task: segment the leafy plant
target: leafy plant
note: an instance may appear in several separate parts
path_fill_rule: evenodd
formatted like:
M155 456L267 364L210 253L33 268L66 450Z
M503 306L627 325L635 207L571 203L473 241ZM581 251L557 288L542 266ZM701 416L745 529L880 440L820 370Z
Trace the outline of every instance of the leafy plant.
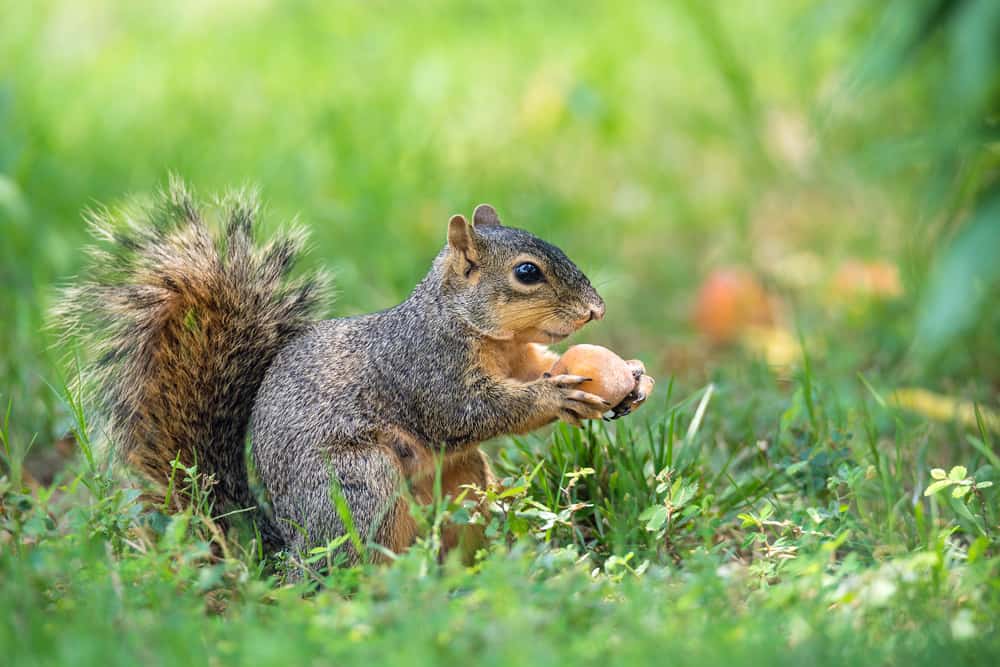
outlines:
M973 476L969 476L965 466L954 466L946 473L942 468L933 468L930 473L933 481L924 492L925 497L939 495L947 489L952 489L947 499L947 503L955 513L961 522L972 535L977 534L989 540L993 540L993 532L990 527L991 513L983 491L994 484L989 480L978 480ZM965 502L971 497L977 501L978 513L973 512Z
M971 491L978 491L992 486L992 481L982 481L977 483L974 477L967 476L967 469L963 466L954 466L947 474L942 468L935 468L930 471L930 475L935 481L930 484L924 492L924 496L930 496L948 488L952 488L952 498L961 498Z
M646 530L655 534L658 542L662 542L676 564L680 564L681 560L671 536L685 521L693 518L701 513L701 508L696 505L688 505L694 500L698 490L698 480L685 481L680 475L673 479L673 471L667 467L657 475L656 493L663 495L662 501L645 509L637 518L645 523Z

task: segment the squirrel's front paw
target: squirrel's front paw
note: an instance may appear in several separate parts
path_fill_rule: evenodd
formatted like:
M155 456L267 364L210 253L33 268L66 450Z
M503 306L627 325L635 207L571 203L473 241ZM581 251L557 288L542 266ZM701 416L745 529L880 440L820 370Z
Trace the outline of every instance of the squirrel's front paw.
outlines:
M630 360L625 363L631 368L636 381L635 387L629 395L613 408L613 419L617 419L633 412L641 406L651 393L655 384L655 380L645 373L645 365L639 360Z
M611 404L599 396L576 388L591 379L582 376L566 374L554 375L545 374L541 380L551 388L555 397L554 407L558 418L576 427L582 427L582 420L589 419L600 419L604 413L611 409Z

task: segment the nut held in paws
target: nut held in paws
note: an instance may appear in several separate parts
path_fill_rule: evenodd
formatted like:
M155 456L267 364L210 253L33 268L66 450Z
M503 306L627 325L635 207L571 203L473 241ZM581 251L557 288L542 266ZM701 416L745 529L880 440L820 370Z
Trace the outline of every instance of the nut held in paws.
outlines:
M553 366L550 372L554 375L569 374L587 377L592 379L582 384L578 388L584 391L595 394L605 399L613 406L619 404L635 387L636 379L626 362L610 350L601 346L586 344L581 344L569 348Z

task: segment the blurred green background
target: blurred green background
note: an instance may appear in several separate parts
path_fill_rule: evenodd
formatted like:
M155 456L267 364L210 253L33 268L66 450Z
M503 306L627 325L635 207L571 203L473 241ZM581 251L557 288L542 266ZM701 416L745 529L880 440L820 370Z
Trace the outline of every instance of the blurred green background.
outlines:
M58 398L60 349L42 328L57 285L71 281L83 262L84 209L151 193L176 171L206 200L232 186L257 184L267 205L266 230L295 219L309 228L313 247L308 261L333 270L339 293L331 314L344 315L388 307L406 296L443 242L448 215L491 201L507 224L524 227L561 246L588 273L609 304L608 319L579 336L645 359L656 376L700 379L725 370L736 354L780 363L800 338L814 343L816 359L852 379L857 371L995 403L998 387L998 205L989 199L996 171L997 2L934 0L890 3L801 1L508 3L112 2L4 2L0 24L0 314L0 401L12 403L11 433L24 445L35 434L42 446L65 434L69 419ZM746 336L746 322L767 325L761 336ZM706 281L729 291L716 304Z

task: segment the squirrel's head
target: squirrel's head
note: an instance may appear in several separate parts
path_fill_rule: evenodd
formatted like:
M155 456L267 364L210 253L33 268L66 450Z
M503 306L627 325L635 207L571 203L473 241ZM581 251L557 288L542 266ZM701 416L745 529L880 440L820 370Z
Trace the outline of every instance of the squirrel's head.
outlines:
M472 225L461 215L454 215L449 222L447 247L439 258L444 274L443 286L451 309L470 325L486 336L497 339L549 343L560 341L593 319L602 319L606 306L588 279L560 249L522 230L502 225L494 208L483 203L475 209Z

